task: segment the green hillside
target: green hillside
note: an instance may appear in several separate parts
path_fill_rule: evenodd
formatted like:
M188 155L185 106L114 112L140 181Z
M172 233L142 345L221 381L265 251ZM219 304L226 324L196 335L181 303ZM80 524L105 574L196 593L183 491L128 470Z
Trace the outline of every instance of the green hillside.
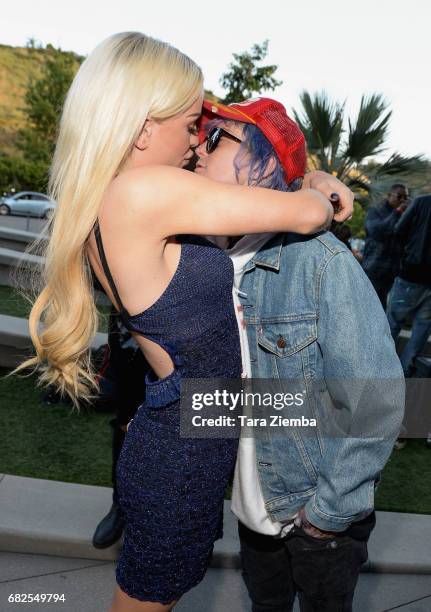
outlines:
M13 47L0 44L0 153L15 154L16 150L14 145L16 132L24 125L24 116L22 110L24 103L24 97L28 82L31 76L38 78L43 64L45 49Z
M43 48L29 47L13 47L0 44L0 154L20 155L15 146L16 132L25 125L25 119L23 109L25 102L24 97L30 77L39 78L47 50ZM205 93L209 99L216 101L216 96L209 91Z

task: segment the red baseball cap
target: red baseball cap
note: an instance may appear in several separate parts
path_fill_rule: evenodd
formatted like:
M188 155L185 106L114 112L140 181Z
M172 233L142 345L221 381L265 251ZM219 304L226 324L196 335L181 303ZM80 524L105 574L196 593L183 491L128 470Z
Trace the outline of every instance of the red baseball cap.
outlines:
M204 99L200 127L200 138L202 142L205 137L204 127L207 122L218 117L256 125L262 132L273 146L276 153L286 174L288 183L295 179L304 176L306 167L306 145L304 135L298 126L287 114L285 107L280 103L272 99L260 97L247 100L243 102L226 105Z

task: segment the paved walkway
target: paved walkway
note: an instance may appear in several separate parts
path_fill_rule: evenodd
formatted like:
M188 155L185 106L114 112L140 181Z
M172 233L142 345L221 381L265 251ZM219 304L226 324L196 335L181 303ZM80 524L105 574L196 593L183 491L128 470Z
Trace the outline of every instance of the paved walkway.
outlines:
M115 562L13 553L0 553L0 612L10 612L21 610L32 612L40 612L45 609L66 612L108 612L115 583ZM360 575L354 603L354 612L386 612L393 609L402 612L429 612L431 608L431 577L427 575L374 574L364 573ZM235 569L212 569L208 571L203 582L183 597L174 610L180 612L250 612L251 607L239 570ZM42 604L33 603L19 604L8 603L8 596L12 593L56 593L65 595L65 602ZM295 605L295 612L300 609Z
M95 527L111 506L111 489L6 475L0 476L0 557L0 611L56 609L69 612L100 612L108 610L115 584L115 564L121 545L121 541L108 549L98 551L90 544ZM391 610L406 612L431 612L431 516L423 515L377 512L377 524L369 543L369 560L361 574L355 601L354 612L385 612ZM224 538L216 543L213 564L204 581L182 599L176 608L180 612L241 612L250 610L250 604L240 575L236 523L226 501ZM65 603L21 604L7 603L10 593L65 593Z

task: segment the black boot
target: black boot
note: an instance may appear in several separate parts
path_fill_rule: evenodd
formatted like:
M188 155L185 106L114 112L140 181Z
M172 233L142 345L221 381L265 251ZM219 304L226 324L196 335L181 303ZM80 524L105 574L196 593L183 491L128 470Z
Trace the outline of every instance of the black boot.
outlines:
M107 548L119 540L122 534L125 522L119 507L117 503L114 501L109 512L101 521L97 527L93 537L93 545L95 548L102 549Z

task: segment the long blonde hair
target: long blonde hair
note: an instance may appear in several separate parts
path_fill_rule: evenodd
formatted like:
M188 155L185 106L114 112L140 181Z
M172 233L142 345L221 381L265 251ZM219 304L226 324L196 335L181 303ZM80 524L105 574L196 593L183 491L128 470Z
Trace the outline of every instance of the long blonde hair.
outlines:
M98 317L90 266L85 250L85 244L96 220L102 196L112 179L127 159L147 117L162 120L183 112L200 96L203 84L202 71L192 60L172 46L138 32L127 32L113 35L98 45L81 66L73 81L64 104L57 143L50 174L49 193L58 205L49 226L50 238L41 252L39 239L28 251L35 250L36 245L45 260L38 277L39 288L29 316L29 330L36 354L20 364L9 375L30 367L40 372L38 384L52 384L64 397L67 393L79 411L79 400L89 401L97 397L90 392L100 389L98 379L90 360L90 347L97 331Z

